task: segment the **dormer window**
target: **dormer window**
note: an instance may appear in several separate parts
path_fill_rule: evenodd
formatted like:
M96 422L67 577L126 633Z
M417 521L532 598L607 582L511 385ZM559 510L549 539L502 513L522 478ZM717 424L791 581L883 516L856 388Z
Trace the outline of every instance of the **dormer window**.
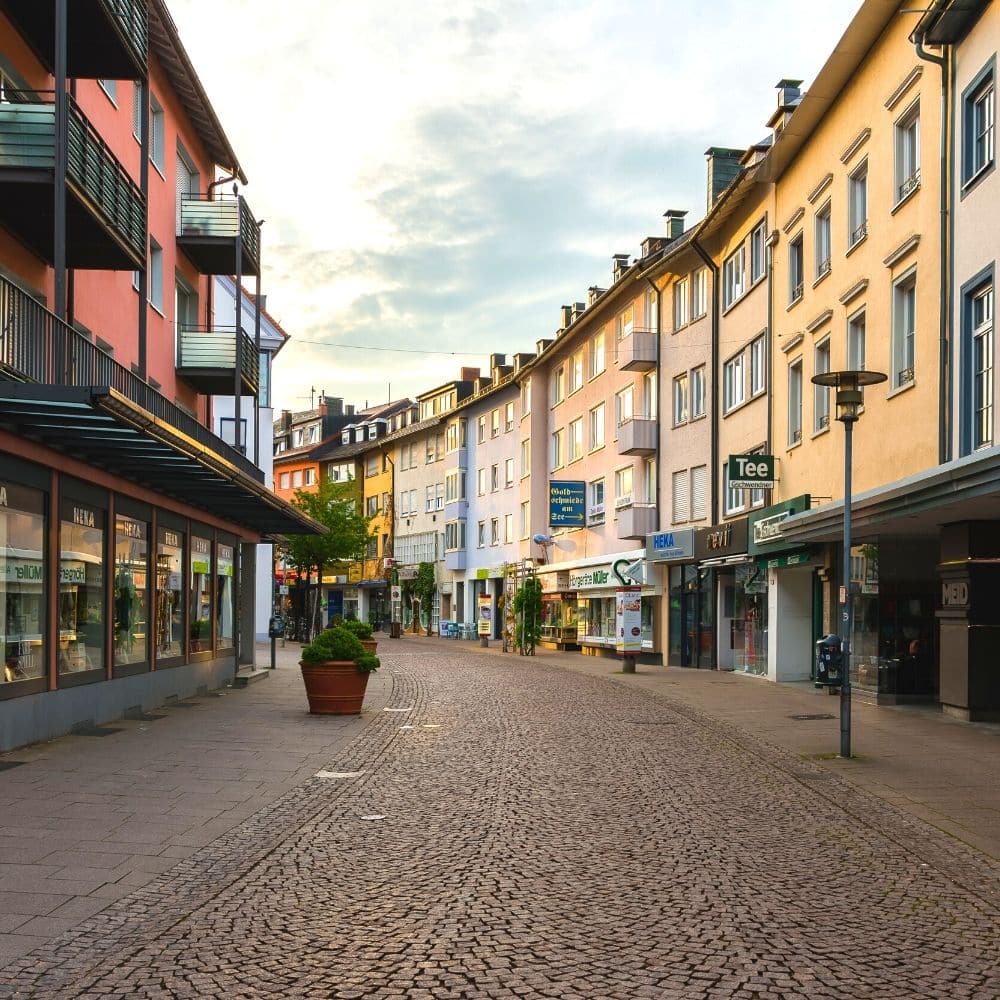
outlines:
M368 428L368 433L367 434L368 440L375 440L377 437L377 425L371 424Z

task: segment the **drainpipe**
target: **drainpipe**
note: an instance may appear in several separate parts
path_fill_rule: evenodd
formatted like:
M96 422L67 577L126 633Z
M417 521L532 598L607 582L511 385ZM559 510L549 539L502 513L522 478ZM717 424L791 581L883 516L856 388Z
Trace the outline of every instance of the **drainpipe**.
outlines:
M719 269L697 239L693 238L689 243L711 272L713 292L712 299L711 344L712 385L712 400L710 424L710 454L711 470L710 477L712 504L712 523L718 523L719 458L719 423L718 386L720 303Z
M660 339L661 325L660 316L661 292L654 282L649 278L644 276L646 281L654 293L656 301L655 328L655 362L657 375L656 382L656 421L657 425L655 458L656 462L655 493L655 499L657 522L657 529L659 529L661 494L660 482L661 478L661 458L660 435L659 427L662 413L663 380L661 369L661 344Z
M953 248L954 210L954 188L949 154L954 145L954 117L951 109L954 78L954 67L950 48L944 47L945 56L932 55L924 47L924 34L914 39L917 58L939 65L942 73L940 123L940 249L939 396L939 464L949 461L953 450L953 350L952 325L954 254Z

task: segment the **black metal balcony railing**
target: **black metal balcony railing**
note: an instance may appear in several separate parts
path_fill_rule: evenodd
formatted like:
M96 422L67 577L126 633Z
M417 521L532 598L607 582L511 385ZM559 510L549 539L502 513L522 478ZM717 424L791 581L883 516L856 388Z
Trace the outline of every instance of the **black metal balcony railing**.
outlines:
M78 387L108 386L135 404L206 447L257 481L263 483L264 475L252 462L109 355L101 350L22 290L0 275L0 380Z
M116 243L122 245L133 260L126 260L121 250L116 251L123 259L115 262L122 266L137 265L145 260L146 203L141 191L72 97L68 95L67 150L67 182L77 200L109 231ZM21 91L15 93L16 101L0 104L0 170L52 171L55 163L56 133L54 91ZM72 265L88 266L88 252L75 246L71 232L67 249ZM105 263L107 250L100 250L100 260ZM36 226L44 220L35 220Z
M179 333L177 366L182 375L187 377L190 372L213 373L218 389L208 388L220 395L232 395L234 374L236 365L236 327L211 327L183 326ZM241 330L241 380L246 392L256 393L259 383L259 357L253 340Z
M866 219L851 231L849 243L849 247L853 247L867 237L868 233L868 223Z
M213 195L203 194L186 194L182 196L177 236L180 243L199 267L220 268L206 273L235 273L235 245L237 238L242 251L242 274L256 274L260 259L260 236L259 227L244 198L236 195L217 193ZM223 240L226 245L220 248L216 245Z
M100 0L101 5L107 9L134 53L145 65L148 46L148 31L147 0Z

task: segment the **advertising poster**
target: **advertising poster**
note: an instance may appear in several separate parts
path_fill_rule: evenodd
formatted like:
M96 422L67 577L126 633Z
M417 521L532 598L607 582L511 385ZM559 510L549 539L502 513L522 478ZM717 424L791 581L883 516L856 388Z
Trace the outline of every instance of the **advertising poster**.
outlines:
M489 638L492 634L492 600L490 596L481 594L478 598L478 636Z
M616 650L618 654L633 655L641 652L642 647L641 628L641 587L621 587L616 590Z

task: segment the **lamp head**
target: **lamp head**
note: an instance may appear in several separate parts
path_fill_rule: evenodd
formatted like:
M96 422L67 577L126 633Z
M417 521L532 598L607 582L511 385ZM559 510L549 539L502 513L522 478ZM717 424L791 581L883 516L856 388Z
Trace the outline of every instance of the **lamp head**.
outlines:
M887 375L880 372L861 370L843 370L845 371L825 372L812 376L811 380L814 384L836 388L837 420L846 424L857 421L860 408L863 403L862 387L876 384L886 381Z

